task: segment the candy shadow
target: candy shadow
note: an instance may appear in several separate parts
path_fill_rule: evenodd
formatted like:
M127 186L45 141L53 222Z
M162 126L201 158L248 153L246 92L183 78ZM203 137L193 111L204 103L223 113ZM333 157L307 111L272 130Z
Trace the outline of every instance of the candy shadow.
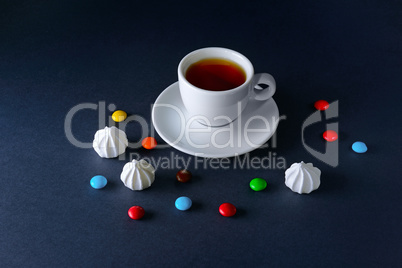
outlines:
M155 212L151 210L147 209L143 217L144 218L139 219L142 221L147 221L153 219L155 216Z
M266 192L271 193L277 191L278 187L279 187L277 183L273 184L275 183L268 183L266 188L263 190L259 192L265 193L263 192Z
M345 132L344 131L340 131L338 134L338 137L340 141L347 141L349 139L349 135Z
M176 175L174 176L175 180L175 187L181 187L186 188L184 187L189 187L194 184L199 182L202 178L199 176L195 176L193 175L189 181L185 182L181 182L176 179Z
M334 191L338 192L344 189L345 189L347 183L346 176L342 174L332 172L330 173L325 173L325 177L321 176L321 183L318 190L316 191L323 192L330 192Z
M203 204L199 202L196 201L195 203L193 200L192 205L190 210L193 211L201 211L203 208Z
M107 183L107 184L103 189L103 190L108 191L112 191L118 188L118 183L109 180Z
M231 218L241 218L246 216L247 215L247 211L245 209L241 208L236 208L236 214Z

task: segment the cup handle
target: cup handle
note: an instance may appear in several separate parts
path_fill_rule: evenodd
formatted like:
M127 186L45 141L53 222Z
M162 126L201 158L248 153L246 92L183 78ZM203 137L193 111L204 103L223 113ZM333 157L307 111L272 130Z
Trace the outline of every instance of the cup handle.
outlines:
M254 87L252 88L251 97L257 100L262 101L267 100L273 96L276 90L276 84L275 80L272 75L271 75L267 73L259 73L254 75L253 80ZM268 86L269 87L264 88L260 86L260 84L264 84Z

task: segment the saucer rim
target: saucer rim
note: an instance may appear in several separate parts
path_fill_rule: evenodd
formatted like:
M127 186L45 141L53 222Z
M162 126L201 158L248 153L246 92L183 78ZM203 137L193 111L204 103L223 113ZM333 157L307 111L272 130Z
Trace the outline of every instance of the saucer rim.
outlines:
M192 150L190 150L186 147L179 146L175 143L171 142L163 133L155 122L155 104L157 104L163 96L163 95L167 94L167 91L172 90L177 86L178 87L179 82L177 81L168 86L159 94L154 103L152 110L151 117L154 128L158 134L167 144L175 149L187 154L198 157L209 158L221 158L234 157L242 155L250 152L260 147L270 139L275 133L279 124L279 120L277 122L275 125L271 135L267 136L262 143L255 147L251 146L247 147L247 149L240 152L234 152L235 148L230 147L226 150L222 148L223 152L222 154L202 153L195 152ZM271 97L273 103L271 104L275 105L279 119L279 110L274 98ZM184 102L183 104L181 99L180 101L184 110L183 113L187 113L184 106ZM235 120L228 125L233 124L238 120Z

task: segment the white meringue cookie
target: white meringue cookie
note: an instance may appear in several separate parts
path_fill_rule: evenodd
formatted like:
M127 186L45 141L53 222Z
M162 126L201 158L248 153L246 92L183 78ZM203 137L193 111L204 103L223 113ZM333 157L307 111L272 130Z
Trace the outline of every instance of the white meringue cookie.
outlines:
M285 182L286 186L290 188L294 192L301 194L305 193L307 194L317 189L320 185L320 179L321 171L310 163L304 163L303 161L300 163L295 163L290 166L285 172Z
M155 170L153 166L144 160L137 161L136 159L131 162L126 163L121 174L121 179L125 186L133 190L142 190L151 186L155 179Z
M119 155L124 153L128 145L128 141L125 132L113 126L111 127L106 127L97 131L94 137L93 146L94 150L97 152L100 157L105 158L113 158Z

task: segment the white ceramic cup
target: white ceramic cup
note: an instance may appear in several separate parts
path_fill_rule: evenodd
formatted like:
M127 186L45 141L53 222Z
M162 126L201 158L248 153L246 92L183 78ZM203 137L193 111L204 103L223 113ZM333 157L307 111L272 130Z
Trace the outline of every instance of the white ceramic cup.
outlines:
M272 97L276 90L276 84L274 79L269 73L264 73L254 74L254 69L252 63L243 55L235 51L226 48L214 47L208 47L193 51L185 56L178 65L178 78L181 97L184 105L190 117L198 117L197 120L204 125L216 127L226 125L230 123L238 117L247 105L250 99L253 98L259 101L265 101ZM186 72L190 65L204 59L217 58L233 61L242 67L246 74L246 81L241 85L232 89L221 91L212 91L199 88L191 84L185 77ZM259 84L269 85L264 90Z

